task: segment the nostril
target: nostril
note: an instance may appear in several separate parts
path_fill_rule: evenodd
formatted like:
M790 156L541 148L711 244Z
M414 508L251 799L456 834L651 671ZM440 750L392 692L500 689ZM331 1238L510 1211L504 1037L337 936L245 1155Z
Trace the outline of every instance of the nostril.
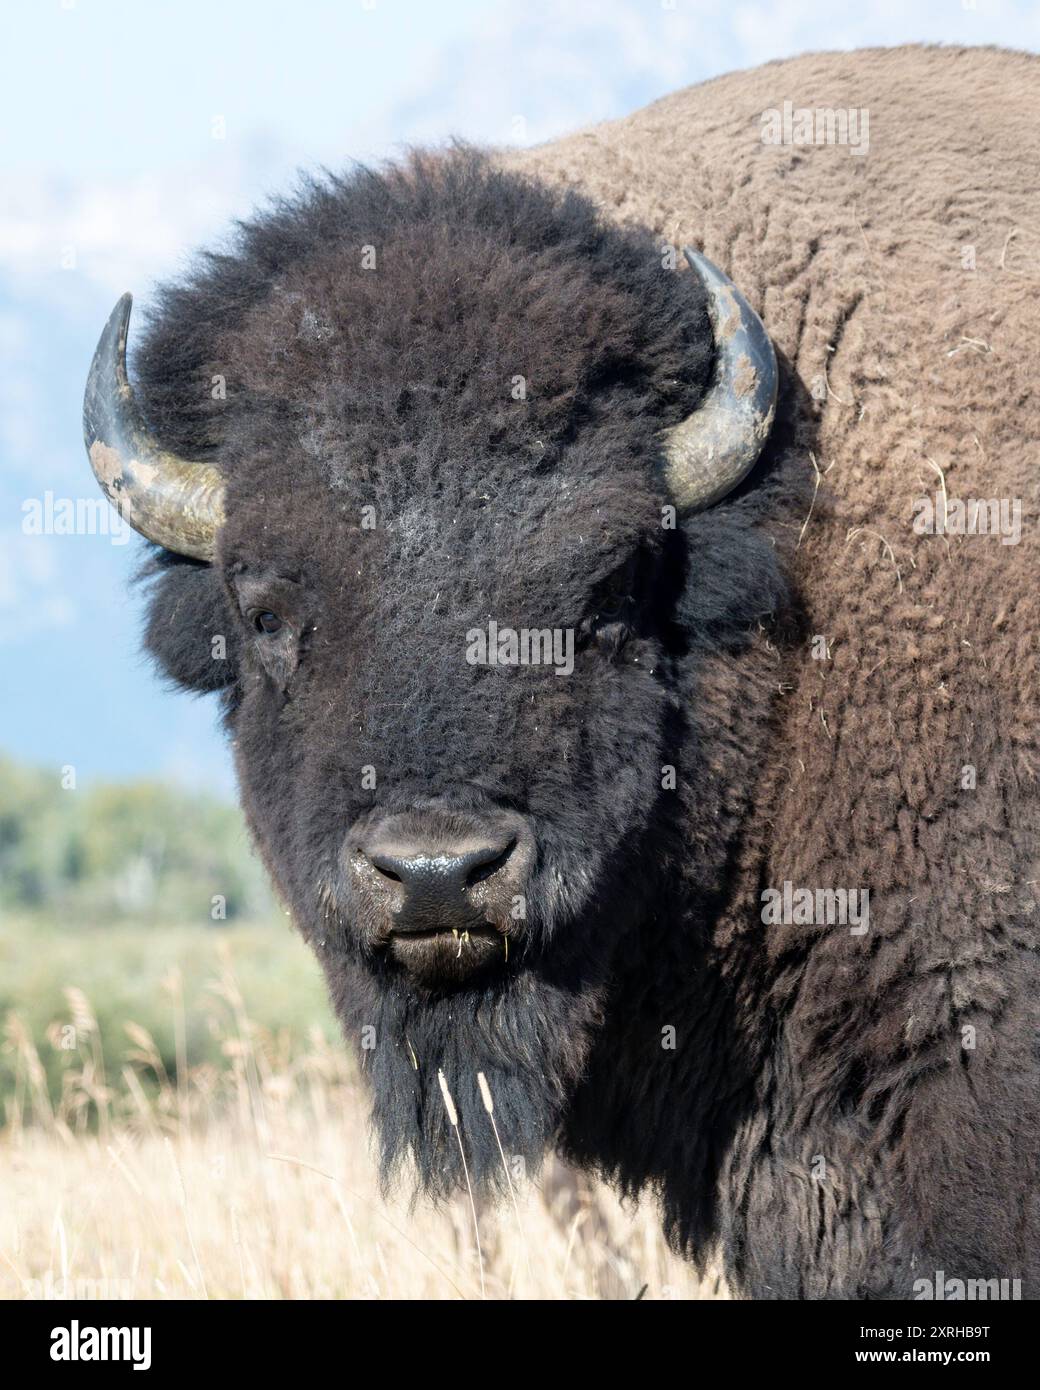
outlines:
M491 851L491 857L473 866L467 875L466 882L466 887L472 887L491 877L503 867L510 857L516 847L517 841L514 837L505 848L499 852Z
M367 856L370 862L380 875L394 882L403 882L402 877L396 866L396 861L390 856L376 853Z

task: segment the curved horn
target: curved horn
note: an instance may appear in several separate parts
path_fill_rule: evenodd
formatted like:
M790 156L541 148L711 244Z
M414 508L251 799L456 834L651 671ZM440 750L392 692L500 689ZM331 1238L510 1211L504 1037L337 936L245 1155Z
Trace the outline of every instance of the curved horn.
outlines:
M176 553L211 562L214 556L216 533L223 521L223 480L214 465L186 460L163 449L149 434L135 404L126 371L126 344L132 297L128 292L117 302L100 337L89 372L83 406L84 439L93 472L103 491L127 522L148 539Z
M761 454L774 419L778 375L774 348L759 317L730 279L700 253L685 247L686 258L707 289L716 353L715 379L697 410L669 433L665 444L667 477L672 494L681 511L701 509L718 501L741 482Z

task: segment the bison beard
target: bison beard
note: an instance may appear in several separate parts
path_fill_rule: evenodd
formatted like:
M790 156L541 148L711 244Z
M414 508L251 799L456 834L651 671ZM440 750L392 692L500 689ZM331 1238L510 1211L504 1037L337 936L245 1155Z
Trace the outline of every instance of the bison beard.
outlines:
M404 1159L411 1156L420 1185L430 1197L448 1196L466 1182L460 1150L449 1120L439 1076L442 1072L456 1110L469 1178L475 1187L502 1192L508 1184L494 1131L479 1090L477 1075L484 1074L493 1100L494 1118L512 1180L535 1175L563 1120L566 1104L583 1067L589 1031L599 1020L599 991L589 986L576 990L526 972L485 991L462 991L436 999L422 999L396 981L374 990L358 975L346 982L338 973L329 980L346 1036L356 1038L371 1024L376 1045L360 1055L372 1092L384 1181L392 1180ZM407 1041L380 1046L379 1039Z

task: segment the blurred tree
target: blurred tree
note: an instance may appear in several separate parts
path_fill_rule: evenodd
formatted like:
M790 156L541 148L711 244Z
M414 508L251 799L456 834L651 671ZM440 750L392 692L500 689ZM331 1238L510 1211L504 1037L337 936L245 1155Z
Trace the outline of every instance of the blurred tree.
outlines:
M0 908L45 912L72 925L92 925L133 918L154 923L187 922L213 923L272 915L273 903L261 865L251 850L239 810L216 799L155 781L133 781L63 789L59 774L0 757ZM212 912L213 899L223 900L223 916Z

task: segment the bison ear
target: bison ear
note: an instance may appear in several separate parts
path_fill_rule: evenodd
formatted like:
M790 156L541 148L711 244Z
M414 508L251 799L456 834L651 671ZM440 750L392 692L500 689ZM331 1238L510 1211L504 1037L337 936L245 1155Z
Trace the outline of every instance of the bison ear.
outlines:
M208 564L194 564L168 555L158 560L149 596L144 638L145 650L171 680L184 689L202 693L224 689L235 681L239 652L238 629L218 574Z
M740 512L722 509L685 517L680 524L686 544L686 581L678 607L678 619L695 644L702 640L714 645L741 644L752 626L780 614L790 603L790 591L782 558L771 536L754 525L754 518Z

